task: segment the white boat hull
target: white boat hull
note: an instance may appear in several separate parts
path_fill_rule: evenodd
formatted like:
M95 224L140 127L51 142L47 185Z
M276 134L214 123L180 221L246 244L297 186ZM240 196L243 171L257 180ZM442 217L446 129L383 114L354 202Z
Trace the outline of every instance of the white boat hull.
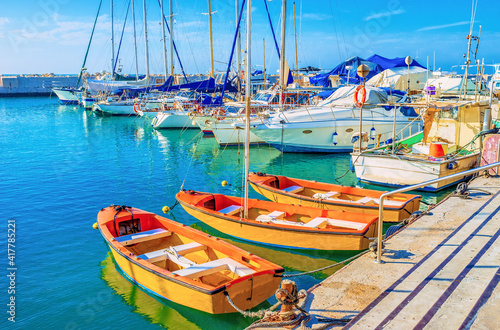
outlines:
M59 98L59 102L62 104L78 104L79 102L78 98L75 94L73 90L61 88L54 88L53 91L57 96Z
M436 161L425 159L406 158L401 155L360 154L356 152L351 155L352 161L358 180L367 183L395 187L408 186L439 178L464 171L475 167L478 160L478 153L473 154L450 160ZM429 185L418 190L431 191L436 191L440 190L464 180L468 176L464 176L455 179L451 179Z
M118 115L135 116L139 114L134 111L134 104L111 104L97 103L95 107L98 110L104 113L114 115Z
M189 112L185 111L165 111L160 113L152 120L152 126L157 129L165 129L172 128L177 129L194 128L198 128L198 127L189 116Z
M246 137L244 128L240 125L236 126L234 125L235 121L231 120L226 121L213 122L210 125L216 140L219 146L232 146L243 145L245 142L245 137ZM264 144L267 142L262 139L251 131L250 132L250 144Z
M334 121L290 123L267 125L261 124L251 131L270 145L284 152L317 152L328 153L351 152L354 147L358 148L359 142L351 143L353 134L359 131L359 119L354 118L350 119L339 119ZM376 145L375 135L381 133L382 135L381 144L391 137L391 133L393 130L393 121L388 119L363 120L363 132L370 133L374 127L375 130L368 142L363 142L362 148L373 147ZM420 130L420 122L416 121L403 131L403 136L408 136ZM396 131L402 130L410 123L413 118L406 118L403 120L399 120L396 125Z

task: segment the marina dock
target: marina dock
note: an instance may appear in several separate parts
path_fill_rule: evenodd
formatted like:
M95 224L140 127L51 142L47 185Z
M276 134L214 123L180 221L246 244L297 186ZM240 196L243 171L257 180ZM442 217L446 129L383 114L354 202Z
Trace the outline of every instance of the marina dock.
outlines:
M500 178L481 177L472 181L469 186L470 196L466 199L451 195L430 209L429 214L425 214L386 240L382 263L377 263L373 253L367 253L319 284L309 290L309 301L306 309L311 315L339 319L352 319L344 328L349 329L423 329L462 329L466 328L495 329L500 323L500 292L498 285L500 278ZM324 324L316 322L311 328L317 328ZM308 325L315 323L314 318Z

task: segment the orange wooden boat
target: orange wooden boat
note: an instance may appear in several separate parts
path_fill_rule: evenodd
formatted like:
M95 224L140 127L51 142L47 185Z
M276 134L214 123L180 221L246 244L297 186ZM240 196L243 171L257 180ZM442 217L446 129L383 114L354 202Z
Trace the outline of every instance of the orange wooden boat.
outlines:
M353 212L377 215L378 217L380 197L384 191L371 190L306 180L290 178L285 176L274 175L258 172L249 174L249 180L250 184L255 191L267 198L275 202L315 207L332 210L344 210L349 212ZM398 222L409 217L409 215L419 209L421 197L420 195L396 194L384 200L384 221L389 222Z
M243 218L243 198L200 192L182 190L176 196L177 201L182 205L187 212L208 225L226 234L246 240L269 245L291 248L327 250L359 250L369 248L369 237L376 237L377 216L350 212L329 210L250 199L248 201L248 218Z
M112 206L101 210L97 216L98 226L111 251L116 262L126 276L147 291L179 304L213 314L236 312L225 296L226 292L238 308L245 310L255 307L273 295L280 284L280 278L274 275L285 271L281 267L214 237L187 226L146 211L125 206Z

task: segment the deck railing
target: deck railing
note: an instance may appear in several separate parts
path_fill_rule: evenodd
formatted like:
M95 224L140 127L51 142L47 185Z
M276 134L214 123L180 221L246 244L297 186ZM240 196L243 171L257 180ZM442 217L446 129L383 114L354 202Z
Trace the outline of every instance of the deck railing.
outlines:
M480 167L457 173L443 177L427 181L417 184L405 187L399 189L384 193L380 197L379 211L378 228L377 257L376 262L380 263L384 262L381 259L382 253L383 231L383 209L384 199L387 197L419 188L446 180L470 175L486 170L496 167L500 167L500 162L496 162Z

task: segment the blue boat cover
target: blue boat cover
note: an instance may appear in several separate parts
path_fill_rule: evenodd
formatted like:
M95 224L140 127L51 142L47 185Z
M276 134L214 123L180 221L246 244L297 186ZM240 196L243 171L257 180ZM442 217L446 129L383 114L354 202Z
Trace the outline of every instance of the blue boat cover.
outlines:
M366 81L378 73L384 70L381 66L375 63L371 62L359 57L352 57L337 65L334 69L329 72L320 74L313 77L309 78L311 84L319 86L327 87L331 86L330 85L329 75L339 75L341 79L341 83L346 83L349 75L349 83L356 84L360 82L360 78L356 75L356 70L359 65L365 64L369 67L370 71L368 75L365 79ZM354 67L350 71L346 69L347 66L351 66Z
M340 75L340 82L343 84L347 83L348 74L349 76L349 84L356 84L360 83L360 79L356 72L357 67L362 64L366 64L371 71L365 79L366 81L375 75L387 69L397 67L407 67L404 57L397 57L392 59L386 58L376 54L375 54L365 60L365 59L358 57L353 57L346 60L341 63L332 70L330 72L317 75L309 79L311 84L319 86L328 87L330 86L329 75ZM410 67L419 67L426 69L414 59ZM350 72L345 67L350 65L354 68Z
M407 67L407 64L405 62L405 58L403 57L397 57L392 59L386 58L376 54L375 54L370 57L366 60L375 63L379 65L385 70L390 68L399 67ZM424 69L426 69L425 67L420 64L419 64L414 58L412 64L410 64L410 67L420 67Z

